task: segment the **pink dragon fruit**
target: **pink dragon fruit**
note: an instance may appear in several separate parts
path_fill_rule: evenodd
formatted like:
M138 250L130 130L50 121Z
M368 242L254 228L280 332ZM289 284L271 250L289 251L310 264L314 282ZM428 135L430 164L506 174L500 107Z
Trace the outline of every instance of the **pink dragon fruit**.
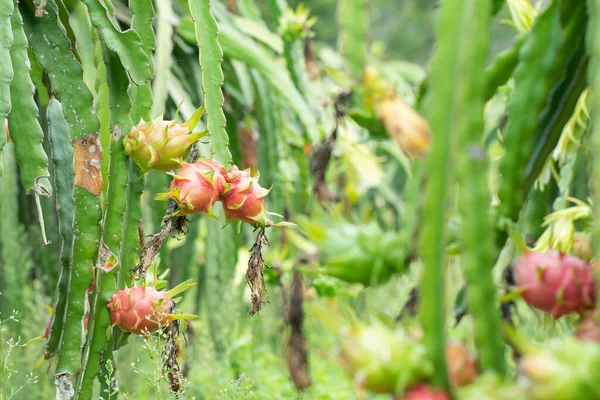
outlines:
M162 326L168 323L174 317L171 313L171 309L173 296L195 285L187 281L166 292L159 291L153 286L142 286L127 288L120 290L112 296L111 301L107 304L113 325L118 326L124 331L140 335L155 332Z
M444 391L434 389L425 384L420 384L413 387L406 391L402 400L449 400L448 396Z
M591 267L588 263L576 257L562 254L552 251L545 253L534 252L528 250L514 262L516 284L523 290L522 297L529 305L547 312L555 319L572 312L582 312L593 307L595 303L595 284Z
M132 158L145 173L151 169L167 172L179 168L182 161L189 153L192 145L206 134L206 131L191 133L199 121L203 112L202 106L183 124L177 124L175 120L171 121L164 121L161 117L146 122L142 120L123 138L123 144L126 154Z
M213 216L212 209L212 205L217 201L228 185L225 180L226 172L222 166L212 159L200 159L194 164L183 163L180 171L173 178L169 192L157 194L155 199L160 200L167 201L171 199L175 199L179 206L178 215L182 215L203 212Z
M264 199L270 191L261 187L258 182L258 178L253 177L249 170L240 170L234 166L231 171L227 174L226 179L229 186L225 192L221 197L224 207L224 212L227 219L243 221L253 225L265 226L268 221L264 207Z

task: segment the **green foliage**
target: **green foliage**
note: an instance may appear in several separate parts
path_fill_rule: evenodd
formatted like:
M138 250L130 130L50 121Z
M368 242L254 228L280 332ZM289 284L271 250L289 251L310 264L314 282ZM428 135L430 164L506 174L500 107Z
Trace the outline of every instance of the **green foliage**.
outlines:
M557 0L538 3L495 0L320 1L250 0L82 1L0 0L0 59L6 60L0 67L0 121L9 118L10 143L0 134L0 152L4 146L0 191L0 398L57 398L61 400L101 398L370 399L402 398L412 384L437 386L454 398L570 398L593 393L595 351L569 337L594 334L593 316L566 316L556 321L528 305L517 275L509 273L515 253L513 240L538 238L534 251L559 250L589 261L597 197L597 82L593 74L597 61L597 1ZM143 119L186 120L202 105L208 113L197 129L207 128L211 137L195 143L186 161L213 157L228 170L250 168L256 179L244 187L218 167L196 179L178 171L144 173L124 152L121 139ZM165 291L191 278L197 280L196 293L174 299L159 332L146 335L124 334L112 322L107 303L118 288L151 285ZM174 217L176 202L155 202L155 194L190 185L190 205L206 195L239 207L251 206L283 224L254 231L246 224L227 226L221 206L214 207L216 222L200 212ZM43 211L52 245L41 247L37 211ZM447 351L447 341L471 349L462 357ZM576 286L548 301L569 301ZM49 194L56 196L37 201L27 193ZM435 50L427 72L423 68L435 41ZM156 129L152 142L161 143L164 132ZM255 183L272 190L264 198ZM572 286L572 276L563 276L563 285ZM483 375L475 378L473 359ZM11 337L31 338L26 345Z
M515 91L511 94L507 107L509 121L503 132L504 144L506 151L500 169L502 179L498 194L501 201L501 214L516 221L524 197L522 188L525 180L526 163L532 150L534 134L537 126L538 116L545 104L548 93L552 85L554 66L561 40L561 33L557 2L553 2L538 18L520 52L520 63L515 72ZM524 107L530 111L525 114L521 114Z
M360 79L363 75L367 49L366 39L367 35L368 13L367 4L365 0L342 0L338 2L338 18L340 31L338 35L339 46L341 55L345 58L349 69L354 78Z
M57 98L63 105L65 118L69 123L73 137L79 137L85 134L96 133L99 129L98 119L92 111L93 97L83 80L83 69L71 51L72 44L66 35L63 26L58 17L58 10L54 0L49 0L42 17L34 17L34 10L35 6L32 2L20 2L20 8L25 16L25 28L28 35L28 43L32 46L40 66L48 75L52 83L52 89Z
M97 0L86 0L85 3L88 9L92 25L97 28L103 40L110 49L118 54L126 70L134 83L138 85L142 85L151 78L152 74L151 63L139 34L133 30L122 32L117 29L117 25L114 20L112 10L106 8L106 5Z

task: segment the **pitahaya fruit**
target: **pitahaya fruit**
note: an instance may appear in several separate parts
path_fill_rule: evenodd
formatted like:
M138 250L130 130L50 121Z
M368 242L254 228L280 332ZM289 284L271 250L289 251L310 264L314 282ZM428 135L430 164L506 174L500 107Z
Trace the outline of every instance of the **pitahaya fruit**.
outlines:
M539 349L525 355L519 362L519 371L522 383L528 393L527 398L533 400L567 400L600 399L600 387L597 383L600 379L600 348L596 342L580 341L570 337L563 340L552 340Z
M443 391L438 389L434 389L425 384L419 384L407 390L401 400L449 400L448 395Z
M377 393L399 394L404 392L408 387L429 379L433 373L434 369L427 357L424 345L403 333L394 331L382 325L352 328L342 345L340 359L342 366L358 387Z
M160 117L150 121L142 121L131 130L123 139L123 144L126 154L132 157L138 166L145 172L153 169L166 172L179 168L182 161L189 153L192 145L206 134L206 132L191 133L198 123L203 112L202 106L183 124L177 124L175 120L171 121L165 121Z
M111 300L107 305L113 325L117 326L124 331L140 335L154 332L169 322L174 317L171 313L171 308L173 296L195 285L187 281L168 291L159 291L153 286L136 286L120 290L112 296Z
M174 198L180 206L176 214L181 215L203 212L213 216L212 207L222 193L228 185L225 180L225 171L221 165L212 159L200 159L193 164L183 163L180 171L174 176L171 183L169 192L157 194L155 199L160 200L167 201Z
M266 226L269 221L266 216L266 212L264 208L264 199L270 191L261 187L258 182L258 178L252 176L250 170L240 170L234 166L226 177L227 183L230 185L221 198L223 202L225 217L229 220L238 220L254 225Z
M456 341L449 341L446 346L446 357L451 381L454 385L459 387L467 385L475 381L478 375L478 371L475 358L463 343Z
M592 270L589 264L579 258L550 251L546 253L535 252L528 250L514 262L515 280L522 291L522 297L529 305L547 312L555 319L572 312L582 312L593 307L595 303L595 284Z
M458 400L529 400L523 388L502 376L500 376L491 372L487 372L477 378L475 382L459 389L455 398Z

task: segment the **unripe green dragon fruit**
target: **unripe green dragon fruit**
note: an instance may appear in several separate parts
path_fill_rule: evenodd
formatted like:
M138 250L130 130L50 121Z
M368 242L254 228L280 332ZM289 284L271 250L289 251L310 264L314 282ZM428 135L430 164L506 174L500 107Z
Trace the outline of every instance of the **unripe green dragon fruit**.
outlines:
M405 268L403 261L404 257L404 247L398 234L394 232L383 232L377 224L353 224L345 221L341 222L325 223L305 218L300 218L299 224L308 235L319 247L320 259L326 274L350 283L361 283L366 286L377 285L388 281L393 274L403 272Z
M176 200L179 207L176 213L182 215L204 212L213 217L212 207L229 185L225 180L226 173L223 167L219 163L212 159L199 159L193 164L183 163L180 170L177 174L173 174L173 179L170 186L170 191L166 193L160 193L155 196L155 199L165 201L172 199Z
M600 348L596 342L582 341L569 337L563 341L555 340L536 351L523 357L519 365L519 370L529 395L527 399L538 400L596 400L600 399L600 354Z
M201 118L204 108L200 107L184 124L177 124L175 120L171 121L164 121L161 117L146 122L142 120L123 138L123 144L126 154L132 157L138 166L145 172L153 169L166 172L179 168L182 161L189 153L191 145L206 135L206 131L191 133Z
M486 373L477 378L477 380L471 384L460 388L456 396L457 400L528 400L524 389L516 385L517 384L507 382L499 376L492 373Z
M221 197L223 204L225 217L229 220L237 220L254 225L265 226L270 222L266 216L266 212L264 208L264 198L269 194L270 190L262 188L258 182L258 178L253 176L249 170L239 170L235 165L226 176L226 180L229 186Z
M434 372L433 364L428 359L424 345L402 333L394 331L382 325L372 325L374 326L352 328L343 341L341 353L341 363L346 372L352 377L357 386L378 393L401 394L409 387L428 380Z
M111 300L107 305L113 325L117 326L124 331L140 335L152 333L156 331L162 326L166 325L169 321L176 318L181 319L180 315L171 314L171 309L173 298L176 294L180 293L195 285L187 281L168 291L159 291L153 286L136 286L119 290L112 296Z

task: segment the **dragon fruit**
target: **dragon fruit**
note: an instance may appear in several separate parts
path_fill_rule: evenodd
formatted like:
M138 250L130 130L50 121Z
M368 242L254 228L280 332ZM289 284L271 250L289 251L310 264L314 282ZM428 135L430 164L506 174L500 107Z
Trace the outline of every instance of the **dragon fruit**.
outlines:
M432 363L428 360L424 345L401 332L397 332L381 325L354 327L348 334L342 344L340 358L341 364L348 375L352 377L357 386L378 393L400 394L409 387L430 378L434 370Z
M154 199L166 201L174 198L180 206L176 214L181 215L203 212L213 216L212 209L213 204L217 201L228 185L225 180L225 171L223 167L213 159L200 159L193 164L183 163L181 169L173 178L169 193L158 193Z
M183 124L177 124L175 120L171 121L165 121L160 117L147 122L143 120L131 130L123 140L123 144L126 154L132 157L138 166L145 172L153 169L166 172L179 168L182 161L189 153L192 145L206 134L206 132L191 133L198 123L203 112L202 106Z
M478 375L478 372L475 359L473 356L463 343L456 341L449 341L446 346L446 357L451 381L454 385L459 387L467 385L475 381Z
M194 285L187 281L168 291L159 291L153 286L136 286L120 290L112 296L111 300L107 305L113 325L117 326L124 331L140 335L154 332L169 322L173 317L171 310L173 296Z
M264 199L270 191L261 187L258 182L258 178L251 175L250 170L240 170L234 166L231 171L227 174L226 179L229 186L221 197L224 207L225 217L229 220L238 220L254 225L265 226L269 221L266 216L266 212L264 208Z
M595 303L595 284L591 267L588 263L576 257L562 254L552 251L545 253L534 252L528 250L515 261L514 267L516 283L523 290L522 297L529 305L547 312L555 319L572 312L582 312L593 307Z
M458 400L528 400L527 394L522 387L514 383L502 376L497 375L491 372L487 372L477 378L475 382L464 387L460 387L455 398Z
M404 397L402 397L402 400L449 400L448 396L444 391L434 389L425 384L420 384L415 386L414 386L405 392Z
M519 371L522 382L528 393L528 399L537 400L567 400L600 399L600 387L598 383L600 376L600 349L596 342L582 341L570 337L563 340L553 340L536 350L525 355L519 362Z

